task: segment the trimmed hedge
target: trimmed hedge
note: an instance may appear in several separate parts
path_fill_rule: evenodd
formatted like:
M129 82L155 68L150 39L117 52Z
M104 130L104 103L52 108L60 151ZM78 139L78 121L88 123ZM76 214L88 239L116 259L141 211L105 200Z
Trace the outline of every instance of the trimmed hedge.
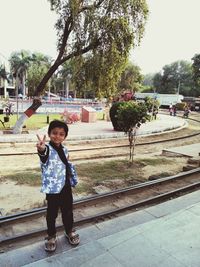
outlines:
M121 104L122 106L124 102L116 102L114 103L113 104L110 109L110 117L113 127L115 131L122 131L122 129L120 127L118 123L117 114L118 110Z

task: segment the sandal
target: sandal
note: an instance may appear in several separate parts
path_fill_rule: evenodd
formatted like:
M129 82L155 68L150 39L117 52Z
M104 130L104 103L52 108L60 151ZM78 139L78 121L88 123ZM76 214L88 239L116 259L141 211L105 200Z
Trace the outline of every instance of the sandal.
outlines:
M65 233L66 239L67 237L69 243L74 246L78 245L80 242L79 233L78 235L75 231L71 231L73 232L67 234L65 231Z
M57 244L56 236L53 236L49 237L49 236L45 238L45 251L52 252L54 252L56 250Z

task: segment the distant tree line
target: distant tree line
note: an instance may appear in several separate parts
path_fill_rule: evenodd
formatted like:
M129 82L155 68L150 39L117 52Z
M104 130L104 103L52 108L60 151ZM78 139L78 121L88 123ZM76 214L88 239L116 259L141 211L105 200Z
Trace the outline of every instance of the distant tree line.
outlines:
M155 91L159 93L168 94L174 94L179 93L185 96L191 96L196 97L200 96L200 54L196 54L192 59L192 63L183 60L177 61L168 65L165 65L160 72L153 74L149 74L145 75L143 82L143 92L151 92Z
M108 97L118 94L124 90L148 92L155 92L166 94L174 94L178 93L187 96L191 96L198 97L200 94L200 54L196 54L192 59L192 63L182 60L164 66L160 72L152 74L142 75L140 68L136 65L127 60L125 60L123 64L118 67L118 72L113 75L106 74L103 72L109 72L109 66L104 65L100 66L100 62L93 59L90 56L77 59L70 60L66 62L54 73L45 87L44 90L49 90L53 93L66 96L66 87L69 86L70 90L75 97L89 98ZM10 72L6 73L5 67L0 64L0 80L15 81L18 85L19 89L19 93L33 96L35 88L50 66L52 61L51 57L38 52L31 53L30 51L23 50L13 52L10 57ZM24 89L28 87L28 92ZM114 86L115 90L110 88Z

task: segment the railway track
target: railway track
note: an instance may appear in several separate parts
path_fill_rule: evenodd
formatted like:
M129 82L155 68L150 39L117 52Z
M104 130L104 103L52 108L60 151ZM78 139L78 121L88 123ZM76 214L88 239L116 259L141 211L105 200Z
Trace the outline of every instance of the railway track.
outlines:
M155 144L164 143L174 141L182 140L187 139L198 136L200 135L200 132L182 136L172 138L168 138L160 140L153 140L155 141L137 143L137 146L143 146ZM125 144L121 145L117 145L103 146L99 146L84 148L74 149L70 149L68 150L70 154L76 152L94 151L96 150L115 149L129 147L129 145L128 144ZM0 153L0 157L3 156L20 156L37 155L37 152L18 152L16 153ZM117 154L115 154L115 156L120 156ZM82 159L81 157L80 159ZM76 160L78 160L77 158Z
M112 218L112 216L116 216L124 212L129 212L150 205L152 205L188 192L194 191L200 188L200 168L197 169L169 177L162 178L154 181L151 181L126 188L77 200L74 203L74 213L75 225L80 227L86 224L91 224L107 218ZM3 249L14 243L19 244L25 240L29 242L34 238L41 238L41 235L45 235L46 229L46 223L45 216L46 208L36 209L12 215L0 217L0 249ZM59 231L63 228L60 217L59 216L57 230Z

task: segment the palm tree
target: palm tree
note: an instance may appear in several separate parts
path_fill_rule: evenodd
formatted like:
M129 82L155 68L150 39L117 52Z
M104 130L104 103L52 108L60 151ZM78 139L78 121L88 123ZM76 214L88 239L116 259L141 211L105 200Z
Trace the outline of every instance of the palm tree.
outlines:
M11 68L11 70L15 79L16 87L16 96L17 94L17 97L20 92L23 96L24 95L26 94L26 90L25 83L27 75L27 70L30 64L31 60L32 60L31 55L28 51L22 50L19 52L13 52L9 60Z
M34 92L37 85L41 79L43 77L50 67L51 63L51 58L48 56L41 54L43 53L36 52L31 55L31 59L30 64L27 71L27 84L29 92L26 93L30 96L33 95L33 91ZM44 89L47 89L49 86L49 82L48 82L45 87Z
M8 80L6 69L4 65L0 65L0 87L2 86L4 89L4 96L5 98L7 94L6 90L7 84L8 81L9 83L9 78Z

